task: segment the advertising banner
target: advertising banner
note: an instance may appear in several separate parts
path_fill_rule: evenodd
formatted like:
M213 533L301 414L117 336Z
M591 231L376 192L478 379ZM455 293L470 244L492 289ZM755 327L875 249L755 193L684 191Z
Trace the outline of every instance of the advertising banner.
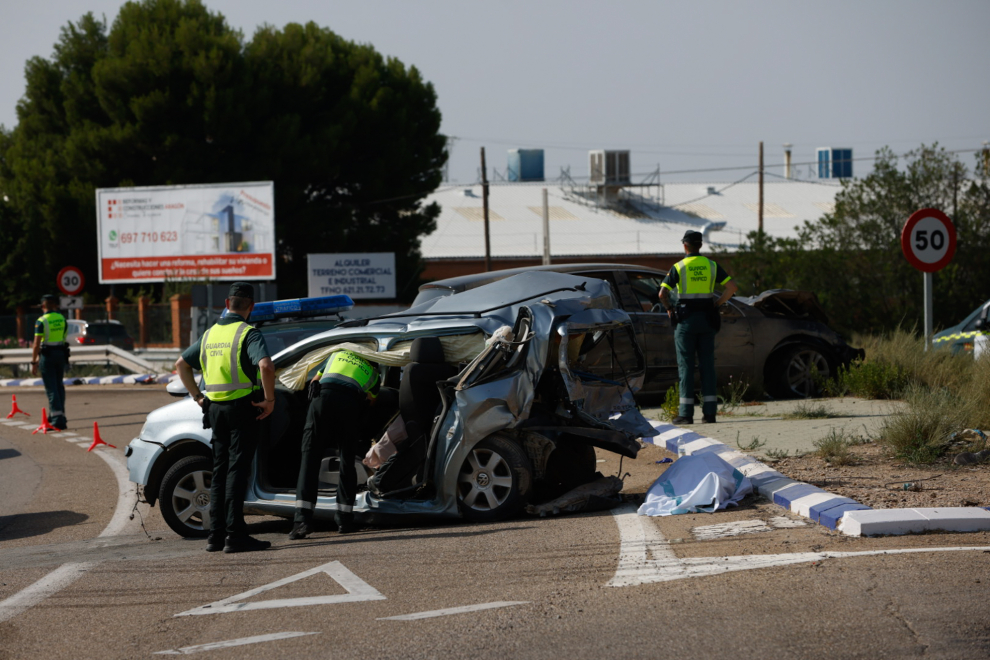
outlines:
M389 299L396 297L395 253L364 253L308 254L308 268L309 296L313 297L344 294L355 300L360 299L382 298Z
M202 185L98 189L96 193L99 257L99 282L104 283L161 282L165 280L275 280L274 187L272 181Z

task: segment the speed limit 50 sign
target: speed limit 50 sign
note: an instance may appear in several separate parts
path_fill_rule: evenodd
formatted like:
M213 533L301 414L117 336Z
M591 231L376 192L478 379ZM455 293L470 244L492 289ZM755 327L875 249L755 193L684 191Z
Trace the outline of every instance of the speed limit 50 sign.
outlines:
M915 212L908 219L901 232L901 246L906 258L911 265L925 273L931 273L939 271L951 261L956 248L956 231L950 218L937 209L926 208Z

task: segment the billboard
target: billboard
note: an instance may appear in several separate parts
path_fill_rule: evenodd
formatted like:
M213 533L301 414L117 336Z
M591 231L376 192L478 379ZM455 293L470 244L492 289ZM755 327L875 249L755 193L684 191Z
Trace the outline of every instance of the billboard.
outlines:
M251 182L201 185L97 189L96 195L99 259L99 282L104 283L135 283L182 279L189 280L271 280L275 278L274 182Z
M387 253L356 253L308 254L308 288L310 297L346 294L353 299L396 298L395 255L392 251Z

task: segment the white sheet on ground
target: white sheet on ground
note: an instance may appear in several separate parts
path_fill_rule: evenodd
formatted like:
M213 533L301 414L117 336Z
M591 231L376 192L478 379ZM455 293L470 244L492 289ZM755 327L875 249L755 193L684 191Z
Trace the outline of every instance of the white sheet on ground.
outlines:
M680 457L648 490L645 502L638 510L639 515L661 516L700 512L709 512L735 505L753 490L751 481L731 465L712 452Z

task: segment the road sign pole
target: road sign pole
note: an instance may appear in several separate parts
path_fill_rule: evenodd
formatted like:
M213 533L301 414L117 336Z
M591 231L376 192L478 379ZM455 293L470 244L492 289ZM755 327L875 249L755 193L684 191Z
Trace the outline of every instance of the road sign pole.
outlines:
M933 273L929 272L923 272L924 284L923 283L924 302L924 324L925 352L931 348L933 329Z

